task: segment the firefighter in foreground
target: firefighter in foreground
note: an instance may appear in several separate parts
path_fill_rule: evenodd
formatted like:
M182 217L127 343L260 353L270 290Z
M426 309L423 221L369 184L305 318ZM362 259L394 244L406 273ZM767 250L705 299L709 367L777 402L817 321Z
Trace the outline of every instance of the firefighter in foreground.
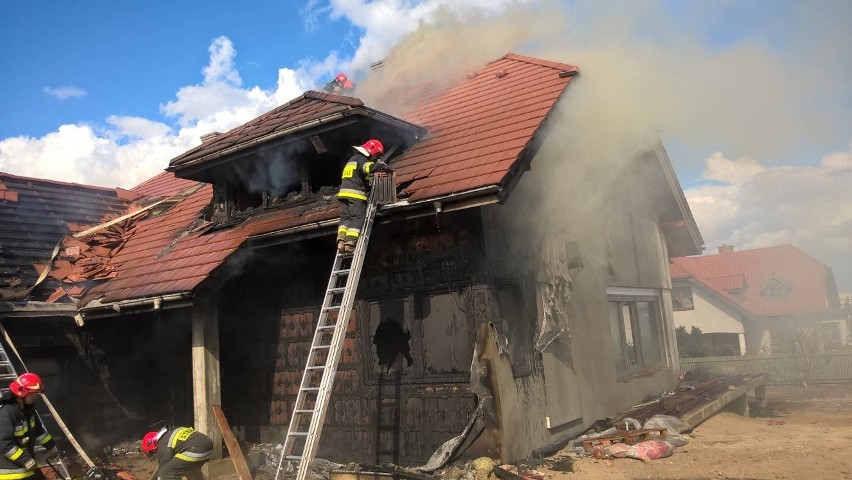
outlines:
M384 152L384 147L378 139L370 139L362 145L352 147L356 150L344 167L338 198L341 210L337 239L337 248L340 253L350 253L354 252L364 224L370 187L373 173L379 171L389 171L389 167L382 160L376 161Z
M141 447L144 453L149 456L157 453L159 467L158 476L159 480L180 480L182 476L190 480L203 480L204 478L200 468L211 459L213 452L213 442L209 437L189 427L179 427L171 429L164 428L156 432L149 432L142 438Z
M36 413L33 403L37 395L42 394L44 387L41 379L36 373L24 373L10 384L10 390L0 398L0 449L4 455L0 459L0 480L12 480L32 477L42 479L46 477L38 470L34 452L36 446L45 447L49 459L59 457L55 442L44 427Z

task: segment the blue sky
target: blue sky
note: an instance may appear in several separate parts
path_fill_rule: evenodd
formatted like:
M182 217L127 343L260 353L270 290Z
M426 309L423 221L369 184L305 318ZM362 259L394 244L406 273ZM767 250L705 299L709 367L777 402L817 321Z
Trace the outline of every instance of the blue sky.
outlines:
M722 242L746 249L791 242L834 267L843 291L852 291L852 89L848 84L852 74L852 2L845 0L792 1L788 0L468 0L329 0L229 2L214 0L202 2L149 0L145 2L2 0L0 12L0 172L107 186L131 187L165 168L168 160L197 144L202 133L228 130L347 70L363 86L371 85L369 63L386 57L400 60L399 69L419 78L477 65L511 51L578 65L583 74L569 92L576 112L583 112L589 138L612 126L647 128L634 133L638 141L651 128L663 139L711 253Z

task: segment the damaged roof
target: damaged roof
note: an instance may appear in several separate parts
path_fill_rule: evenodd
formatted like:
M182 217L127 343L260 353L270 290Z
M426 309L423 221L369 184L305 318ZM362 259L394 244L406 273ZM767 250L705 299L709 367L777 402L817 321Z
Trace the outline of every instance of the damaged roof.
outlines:
M109 305L137 299L192 296L207 281L226 268L228 259L250 238L311 226L316 228L334 221L340 213L335 201L271 210L260 210L234 226L214 229L202 216L212 202L213 186L203 182L208 171L258 148L279 145L297 138L304 143L304 136L324 126L329 128L359 122L367 130L391 132L400 140L416 142L392 160L402 195L409 204L456 197L467 192L496 192L503 200L538 150L549 115L577 71L576 67L508 53L448 88L418 97L420 103L399 119L367 107L358 99L309 91L295 99L225 133L207 137L202 144L171 160L167 171L132 189L143 198L139 208L127 214L120 224L109 225L83 238L93 249L80 248L81 265L71 262L73 269L60 279L70 281L64 290L87 312L112 310ZM97 240L110 242L119 237L121 245L106 252L92 247ZM90 281L77 281L81 275Z
M18 176L0 172L0 299L24 298L36 281L38 274L33 264L47 262L58 242L66 235L81 231L87 227L103 222L106 218L119 215L140 195L123 189L98 187Z
M689 280L705 287L751 315L771 315L813 313L840 308L839 296L831 268L792 245L738 251L723 251L714 255L672 258L671 275L673 280ZM789 294L784 298L768 298L763 291L773 281L789 288Z
M309 92L228 132L216 135L171 161L167 172L133 189L147 197L176 196L167 202L170 209L158 215L138 215L120 252L105 260L117 275L86 290L78 299L80 308L91 309L130 299L179 294L192 294L206 280L211 277L248 238L300 226L335 220L339 214L336 203L301 206L257 214L231 228L212 231L199 218L212 199L212 188L208 185L193 190L196 181L175 178L186 173L195 178L199 171L265 142L280 142L296 132L352 115L371 116L371 121L389 124L418 136L429 130L426 136L392 162L410 202L489 187L509 186L525 168L537 148L536 136L559 97L577 72L576 67L508 53L450 88L426 96L401 120L368 108L358 99L316 92Z

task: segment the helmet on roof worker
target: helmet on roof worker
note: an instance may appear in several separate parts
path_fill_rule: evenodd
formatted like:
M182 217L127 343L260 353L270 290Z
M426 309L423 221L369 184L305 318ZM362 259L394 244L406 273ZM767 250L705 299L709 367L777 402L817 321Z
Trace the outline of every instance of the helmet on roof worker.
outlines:
M352 81L348 80L346 80L343 84L343 88L352 89L356 86L355 85Z
M334 81L342 85L346 82L348 81L348 77L343 73L339 73L335 78Z
M384 148L382 144L379 140L375 139L370 139L360 146L368 152L370 156L379 155L384 154Z
M36 393L40 394L43 393L43 383L40 377L34 373L29 372L21 375L10 384L10 389L15 396L23 398L30 393Z

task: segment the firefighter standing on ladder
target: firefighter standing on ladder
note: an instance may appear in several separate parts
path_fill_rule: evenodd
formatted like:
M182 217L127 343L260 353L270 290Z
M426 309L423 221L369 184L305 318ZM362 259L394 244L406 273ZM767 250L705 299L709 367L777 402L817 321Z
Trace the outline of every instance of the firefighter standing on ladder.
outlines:
M42 446L47 450L48 458L57 457L58 453L55 442L44 427L36 413L33 403L35 397L43 392L43 382L37 374L28 372L21 375L9 385L10 391L0 397L0 448L3 454L0 458L0 480L13 480L33 477L41 479L46 477L38 469L34 454L34 446Z
M341 210L337 239L337 248L340 253L350 253L354 252L366 215L368 196L373 173L379 171L386 171L390 169L382 160L376 161L376 158L384 153L384 148L381 142L375 139L370 139L362 145L353 147L356 151L350 158L344 167L338 198Z

